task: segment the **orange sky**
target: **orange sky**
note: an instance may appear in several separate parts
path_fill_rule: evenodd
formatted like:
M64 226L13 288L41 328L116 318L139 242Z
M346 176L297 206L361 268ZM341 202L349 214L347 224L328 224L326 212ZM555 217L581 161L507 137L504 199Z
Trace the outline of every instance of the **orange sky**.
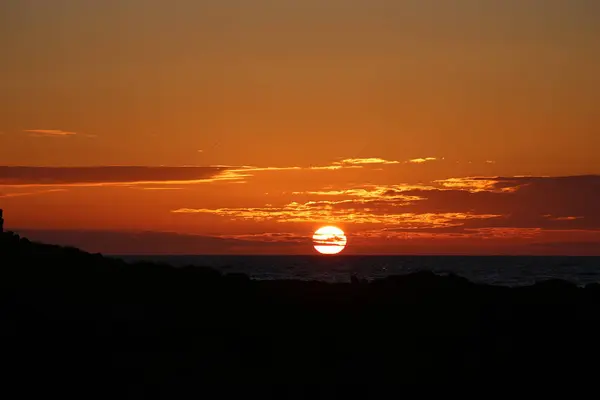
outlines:
M0 70L0 207L5 210L6 227L42 240L110 253L230 253L313 254L310 238L317 227L333 223L347 231L349 245L344 254L464 254L600 254L600 156L600 51L600 3L593 0L458 0L450 2L419 0L188 1L130 0L95 2L72 0L7 0L0 3L0 47L4 50Z

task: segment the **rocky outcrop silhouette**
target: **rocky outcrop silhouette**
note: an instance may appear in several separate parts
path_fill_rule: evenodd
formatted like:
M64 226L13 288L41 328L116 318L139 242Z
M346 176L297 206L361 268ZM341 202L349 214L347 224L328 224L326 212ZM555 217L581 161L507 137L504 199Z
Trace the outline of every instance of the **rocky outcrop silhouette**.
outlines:
M548 280L525 287L504 287L476 284L458 276L421 272L371 281L349 277L348 283L328 283L313 281L258 281L239 274L224 274L201 265L178 268L156 263L130 263L70 248L36 243L6 232L0 238L0 319L4 378L24 390L62 390L80 386L96 392L119 393L135 399L149 394L170 398L178 393L202 393L207 383L283 382L344 384L349 383L438 383L467 379L503 384L507 379L540 376L546 379L588 376L600 352L600 284L579 287L566 281Z

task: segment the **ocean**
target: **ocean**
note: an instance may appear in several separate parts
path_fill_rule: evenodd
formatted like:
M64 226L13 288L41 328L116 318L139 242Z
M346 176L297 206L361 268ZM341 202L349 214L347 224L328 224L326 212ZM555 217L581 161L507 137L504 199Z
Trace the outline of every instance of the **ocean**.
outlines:
M427 270L442 274L452 273L466 278L473 282L509 286L523 286L550 279L562 279L581 285L600 281L600 257L490 256L311 256L269 256L193 255L159 256L129 255L125 256L112 256L129 262L146 261L171 264L174 268L190 265L211 267L225 273L243 273L254 279L283 279L316 280L330 282L349 282L351 275L370 280L391 275L398 275Z

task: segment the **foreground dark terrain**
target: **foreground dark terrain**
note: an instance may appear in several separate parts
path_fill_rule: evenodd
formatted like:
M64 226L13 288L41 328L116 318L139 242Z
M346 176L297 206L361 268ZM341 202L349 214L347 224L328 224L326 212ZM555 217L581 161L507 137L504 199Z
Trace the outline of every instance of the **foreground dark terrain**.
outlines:
M69 248L32 243L15 235L4 234L0 242L0 314L3 379L25 390L48 390L84 386L90 392L105 391L137 396L147 392L168 396L199 390L205 382L286 382L365 383L390 382L495 381L501 383L513 377L530 380L584 376L595 373L600 347L600 285L594 284L581 289L564 281L545 281L529 287L513 288L477 285L458 277L420 273L368 282L353 278L347 284L289 281L254 281L239 275L224 276L214 270L197 267L179 268L147 263L130 264Z

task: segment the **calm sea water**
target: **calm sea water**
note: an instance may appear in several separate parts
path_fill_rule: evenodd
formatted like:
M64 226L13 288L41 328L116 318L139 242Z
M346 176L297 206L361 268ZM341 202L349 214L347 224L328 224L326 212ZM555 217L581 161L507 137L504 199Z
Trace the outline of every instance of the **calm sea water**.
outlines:
M442 273L453 273L475 282L510 286L529 285L538 281L556 278L570 281L580 285L600 281L600 257L559 257L491 256L487 257L471 256L338 256L331 257L309 256L190 256L114 256L129 262L142 260L169 264L178 267L191 265L212 267L225 273L244 273L255 279L285 279L318 280L332 282L348 282L353 273L361 278L371 279L426 270Z

